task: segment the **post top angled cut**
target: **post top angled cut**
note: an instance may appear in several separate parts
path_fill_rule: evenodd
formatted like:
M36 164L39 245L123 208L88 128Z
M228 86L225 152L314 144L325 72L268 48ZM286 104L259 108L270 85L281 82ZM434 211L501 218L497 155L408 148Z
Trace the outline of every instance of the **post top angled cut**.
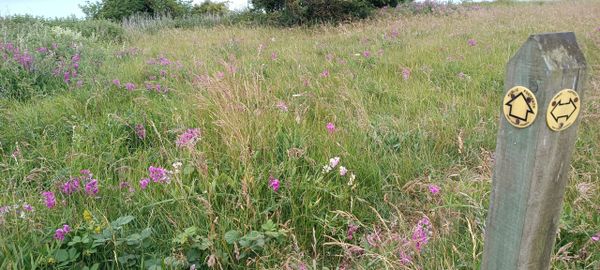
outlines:
M523 61L543 61L543 68L549 71L584 69L586 68L586 62L584 56L577 43L574 32L559 32L557 33L547 33L531 35L515 55L509 61L508 66L522 64Z

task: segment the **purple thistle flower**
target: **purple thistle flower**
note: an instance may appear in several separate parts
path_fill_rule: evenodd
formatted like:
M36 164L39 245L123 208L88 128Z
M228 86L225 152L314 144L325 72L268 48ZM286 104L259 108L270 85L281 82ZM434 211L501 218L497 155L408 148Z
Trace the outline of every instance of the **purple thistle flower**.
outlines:
M467 42L469 46L475 46L477 45L477 41L474 39L469 39L468 42Z
M200 129L198 128L192 128L188 129L183 133L179 136L176 142L177 147L182 148L186 147L190 148L194 147L197 142L200 138Z
M149 175L153 182L167 183L170 179L169 179L167 170L163 168L159 167L150 166L148 170L149 170Z
M119 79L115 79L111 82L117 87L121 87L121 83Z
M279 179L274 178L273 176L269 176L269 180L268 185L274 192L276 192L278 191L280 187L280 183Z

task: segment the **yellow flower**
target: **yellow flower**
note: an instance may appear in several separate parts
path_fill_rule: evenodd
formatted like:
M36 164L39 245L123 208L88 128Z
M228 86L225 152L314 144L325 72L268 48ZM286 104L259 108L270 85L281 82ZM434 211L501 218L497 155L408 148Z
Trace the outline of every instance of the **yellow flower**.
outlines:
M55 263L57 261L55 259L51 257L50 259L49 257L47 263L51 265Z
M93 217L91 213L86 209L85 209L83 213L83 217L86 222L91 223L93 222Z
M97 234L100 234L102 229L102 227L100 226L96 226L95 230L93 231Z

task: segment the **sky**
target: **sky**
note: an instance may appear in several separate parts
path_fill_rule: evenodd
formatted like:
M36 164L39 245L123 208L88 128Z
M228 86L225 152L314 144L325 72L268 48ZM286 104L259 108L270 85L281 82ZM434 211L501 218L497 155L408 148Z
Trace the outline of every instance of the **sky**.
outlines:
M85 4L87 0L0 0L0 16L17 14L21 15L26 14L53 18L54 17L66 17L74 15L83 19L84 15L79 7L80 4ZM229 8L231 9L238 10L246 8L248 4L248 0L229 0ZM204 0L194 0L194 3L200 3ZM224 2L219 0L217 2Z

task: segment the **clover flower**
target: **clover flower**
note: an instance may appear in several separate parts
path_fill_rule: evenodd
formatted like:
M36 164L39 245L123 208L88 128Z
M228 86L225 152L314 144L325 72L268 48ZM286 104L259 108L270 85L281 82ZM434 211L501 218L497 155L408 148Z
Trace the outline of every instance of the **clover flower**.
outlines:
M336 128L334 123L330 122L326 124L326 128L329 133L332 134L335 132Z

